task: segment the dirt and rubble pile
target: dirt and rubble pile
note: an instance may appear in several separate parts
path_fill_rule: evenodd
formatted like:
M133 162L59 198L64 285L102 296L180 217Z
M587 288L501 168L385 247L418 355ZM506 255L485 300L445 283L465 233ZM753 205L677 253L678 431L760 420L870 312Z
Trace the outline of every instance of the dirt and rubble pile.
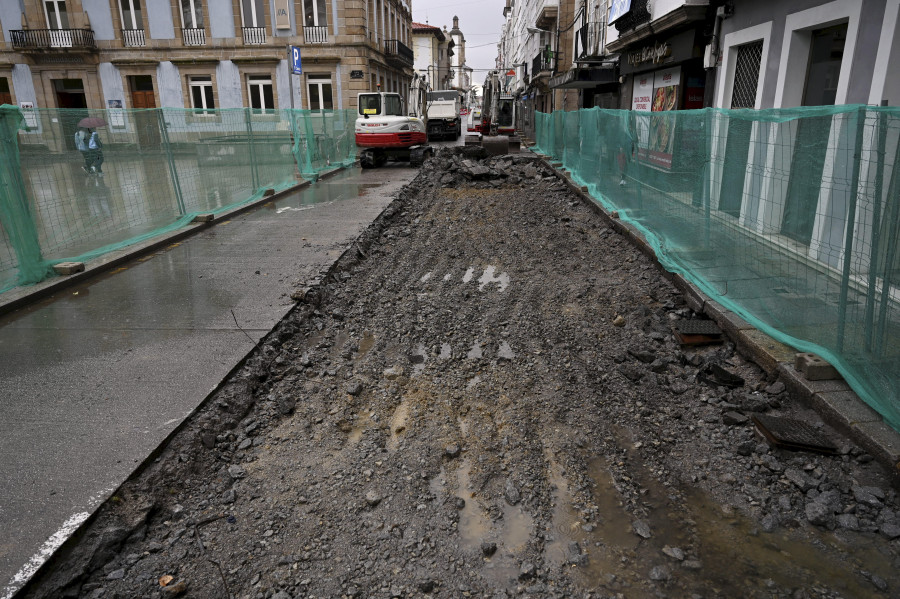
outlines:
M220 597L278 599L309 597L633 597L660 596L827 597L890 596L900 585L898 501L885 472L856 446L836 436L771 377L739 355L730 343L685 350L675 341L673 324L702 317L692 312L665 275L532 154L485 158L470 150L444 152L424 165L419 174L322 282L300 296L303 300L159 455L108 503L75 545L68 546L28 597ZM817 427L841 448L836 457L774 450L755 434L747 416L762 412L799 418ZM722 386L706 374L712 364L734 377Z

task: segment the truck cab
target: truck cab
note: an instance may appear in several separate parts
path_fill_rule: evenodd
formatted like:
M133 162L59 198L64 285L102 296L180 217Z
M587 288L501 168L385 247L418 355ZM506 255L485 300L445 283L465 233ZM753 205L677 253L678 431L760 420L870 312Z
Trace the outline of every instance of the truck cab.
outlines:
M459 90L435 90L427 93L426 106L426 111L428 122L428 139L442 138L458 139L461 133L461 96Z

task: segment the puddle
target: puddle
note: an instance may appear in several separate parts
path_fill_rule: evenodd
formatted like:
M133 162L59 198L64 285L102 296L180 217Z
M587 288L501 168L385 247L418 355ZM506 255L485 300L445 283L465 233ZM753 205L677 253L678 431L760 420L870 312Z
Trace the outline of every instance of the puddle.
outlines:
M456 496L461 498L466 502L460 513L458 528L461 541L469 548L480 548L481 541L486 538L491 527L490 521L482 511L476 498L476 494L472 488L470 475L471 463L468 458L464 458L461 462L456 474L457 482Z
M374 346L375 338L373 334L367 330L363 332L363 335L359 342L359 352L358 350L359 357L362 357L368 353L372 348Z
M482 358L482 345L480 340L476 340L474 344L467 354L467 359L478 359Z
M504 515L502 524L503 528L502 533L502 545L505 550L514 553L521 553L525 550L534 526L534 522L530 515L523 510L520 506L511 506L503 500L503 511Z
M466 272L463 277L462 279L463 283L467 283L472 280L472 279L474 275L474 268L470 267Z
M420 344L413 349L409 356L409 361L413 364L412 371L413 376L421 374L424 370L426 366L427 356L427 351L423 344Z
M449 273L443 277L444 282L445 281L449 281L452 277L453 276Z
M446 472L443 466L442 466L438 475L432 478L429 483L429 489L431 493L435 498L435 504L439 505L443 504L446 494Z
M364 433L372 423L368 412L359 415L354 421L348 434L347 441L347 445L355 445L360 441Z
M439 360L449 360L452 356L452 349L449 343L443 343L438 357Z
M475 376L467 383L466 390L470 390L474 388L477 384L481 382L481 380L480 376Z
M401 437L406 432L406 423L408 418L409 408L409 403L402 400L395 410L392 416L390 426L390 437L387 442L387 448L391 451L395 451L400 443Z
M469 424L467 419L462 416L458 416L458 422L460 430L461 436L464 438L468 436L469 428Z
M582 541L584 535L580 533L582 524L576 511L572 506L572 498L561 466L551 459L547 459L550 464L549 481L554 488L553 495L553 510L551 522L551 538L546 546L547 559L552 564L558 566L565 564L569 557L568 544L573 541Z
M511 348L508 342L503 341L500 346L498 352L498 358L512 360L516 357L516 355Z
M487 266L483 274L479 279L479 291L483 290L488 284L497 283L499 286L499 291L502 292L509 286L510 278L507 273L501 273L497 276L493 276L496 270L495 266Z

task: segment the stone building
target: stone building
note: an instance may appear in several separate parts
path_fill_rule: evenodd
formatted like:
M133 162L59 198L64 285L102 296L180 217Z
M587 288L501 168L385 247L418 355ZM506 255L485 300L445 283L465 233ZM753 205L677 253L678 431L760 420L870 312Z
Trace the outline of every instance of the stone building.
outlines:
M432 89L446 89L451 87L450 61L454 53L455 42L450 38L438 27L427 24L412 22L414 62L414 70L424 76Z
M407 88L413 74L411 0L3 0L0 4L0 100L26 108L135 108L176 107L202 109L251 107L262 111L281 108L328 109L355 108L357 93L370 90L401 91ZM299 47L302 74L293 74L289 46Z

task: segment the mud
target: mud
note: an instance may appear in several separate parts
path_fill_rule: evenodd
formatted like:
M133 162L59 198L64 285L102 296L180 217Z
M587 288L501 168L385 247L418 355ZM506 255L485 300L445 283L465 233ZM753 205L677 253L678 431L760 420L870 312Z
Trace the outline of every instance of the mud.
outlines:
M433 159L328 275L317 282L298 282L298 306L150 463L109 501L85 530L61 551L28 589L26 597L219 597L277 599L308 597L890 597L900 589L898 499L886 473L864 452L836 434L773 378L738 354L730 343L686 350L676 343L671 326L680 319L697 318L664 274L541 164L526 155L487 160L448 151ZM795 417L814 424L840 448L838 456L772 450L741 417L755 412ZM709 362L745 379L739 388L714 387L697 379Z

